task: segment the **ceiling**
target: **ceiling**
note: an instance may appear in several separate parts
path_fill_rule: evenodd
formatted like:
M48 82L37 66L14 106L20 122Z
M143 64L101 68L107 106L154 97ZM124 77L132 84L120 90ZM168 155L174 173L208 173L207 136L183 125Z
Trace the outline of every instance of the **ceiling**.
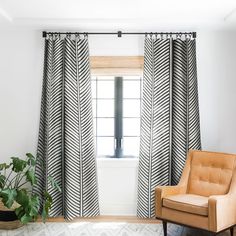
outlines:
M232 30L236 29L236 0L0 0L0 24L1 28L18 27L25 27L39 29L74 29L99 31L104 30L129 30L150 31L160 30L188 30L211 29L225 29Z

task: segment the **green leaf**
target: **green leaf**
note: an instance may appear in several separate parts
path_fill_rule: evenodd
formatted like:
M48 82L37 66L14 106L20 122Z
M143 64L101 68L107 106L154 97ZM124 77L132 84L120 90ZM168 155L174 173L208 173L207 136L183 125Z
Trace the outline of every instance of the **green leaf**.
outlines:
M61 189L58 183L55 181L55 187L60 193L61 191Z
M21 206L15 209L16 216L18 217L19 220L24 214L25 214L23 206Z
M38 215L40 204L38 196L34 195L29 199L28 209L29 211L29 215L33 217L36 217Z
M0 175L0 188L2 189L3 188L5 184L6 178L4 175Z
M61 192L61 189L58 183L57 184L57 180L56 182L52 177L53 176L49 176L48 178L49 182L53 188L54 188L58 191Z
M13 204L17 195L16 189L3 189L1 192L2 201L7 208L11 208L11 207Z
M32 166L35 166L36 164L36 158L30 153L26 153L26 155L28 158L28 159L27 163Z
M29 195L25 189L23 189L17 191L17 196L16 200L21 206L15 210L16 216L17 214L18 219L20 219L22 223L26 223L33 220L37 218L39 211L40 203L39 199L37 195Z
M25 174L26 176L26 180L30 182L32 186L33 185L37 183L36 179L35 172L34 170L28 170L28 172L27 170Z
M19 189L21 190L17 190L16 202L18 203L25 208L28 207L29 201L29 197L27 192L26 189Z
M29 164L27 165L34 166L36 165L36 160L32 159L28 159L27 163Z
M45 200L49 202L49 203L53 203L51 202L53 201L51 196L46 190L44 193Z
M17 157L12 157L13 165L12 170L16 172L17 173L18 173L24 170L27 165L27 162L26 161L21 159Z
M48 216L50 208L51 210L53 200L52 199L51 195L46 191L44 193L44 201L45 199L43 206L42 215L41 213L43 222L45 222L45 221Z
M44 168L45 165L44 160L40 159L42 158L37 157L36 160L36 164L37 162L39 166L40 165L41 168Z
M1 163L0 166L0 171L6 169L7 169L11 166L6 164L6 163Z
M45 206L44 204L42 211L42 215L41 213L43 222L44 224L48 215L46 212Z
M26 156L31 159L37 159L32 155L34 154L28 153L26 153Z
M26 224L32 220L32 216L28 215L29 214L24 214L20 219L20 221L24 224Z

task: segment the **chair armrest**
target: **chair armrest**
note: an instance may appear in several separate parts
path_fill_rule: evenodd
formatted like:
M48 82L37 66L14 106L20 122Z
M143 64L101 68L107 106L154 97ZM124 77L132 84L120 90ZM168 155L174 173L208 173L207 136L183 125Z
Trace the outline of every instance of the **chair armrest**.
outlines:
M230 194L222 195L214 195L209 197L208 204L208 208L209 226L209 230L216 232L227 228L235 224L236 224L236 194L228 193Z
M175 186L157 186L155 189L155 205L156 215L157 217L161 217L162 201L162 200L164 197L173 195L182 194L186 193L186 186L184 185L177 185Z

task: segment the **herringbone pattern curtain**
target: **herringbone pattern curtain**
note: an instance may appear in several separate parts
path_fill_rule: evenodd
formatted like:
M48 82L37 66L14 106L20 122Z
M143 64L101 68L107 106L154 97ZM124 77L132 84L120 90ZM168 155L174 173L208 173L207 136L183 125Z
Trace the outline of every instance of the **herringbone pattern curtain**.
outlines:
M49 215L54 216L64 215L65 219L72 219L79 216L94 216L99 214L97 183L96 167L93 130L92 103L91 90L88 41L86 36L82 38L76 37L72 38L68 36L64 38L50 36L45 41L45 58L41 108L40 124L37 155L38 161L36 168L36 173L38 181L34 191L41 195L46 188L53 198L53 204ZM49 179L51 177L58 182L62 190L62 194L51 187Z
M201 149L198 96L195 39L188 38L182 39L159 39L148 36L145 39L144 70L141 127L138 185L138 207L137 214L141 217L150 217L154 216L154 199L155 195L154 190L157 185L177 184L182 173L186 158L189 149Z

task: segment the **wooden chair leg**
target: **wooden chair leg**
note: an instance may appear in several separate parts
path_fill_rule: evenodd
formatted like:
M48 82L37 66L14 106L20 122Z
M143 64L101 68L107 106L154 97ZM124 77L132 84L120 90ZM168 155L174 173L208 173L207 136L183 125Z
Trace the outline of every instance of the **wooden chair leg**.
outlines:
M231 227L230 230L230 235L233 236L234 232L234 227Z
M162 221L163 228L164 236L167 236L167 222L166 221Z

